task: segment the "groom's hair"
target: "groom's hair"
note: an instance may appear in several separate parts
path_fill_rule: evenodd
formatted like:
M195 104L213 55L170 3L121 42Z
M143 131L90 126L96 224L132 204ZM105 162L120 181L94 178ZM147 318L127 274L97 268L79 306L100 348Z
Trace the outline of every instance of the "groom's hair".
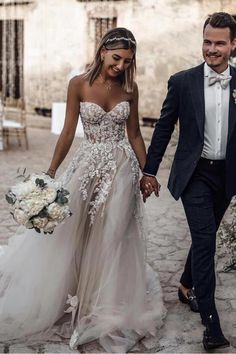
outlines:
M221 12L216 12L211 15L209 15L204 24L203 28L203 32L208 24L215 28L227 28L227 26L230 30L230 37L232 42L236 37L236 22L234 18L229 13Z

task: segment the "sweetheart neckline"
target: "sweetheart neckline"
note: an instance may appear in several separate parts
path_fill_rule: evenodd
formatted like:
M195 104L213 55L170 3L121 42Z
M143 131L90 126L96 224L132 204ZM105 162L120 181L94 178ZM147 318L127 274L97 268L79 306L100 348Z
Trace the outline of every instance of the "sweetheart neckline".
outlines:
M122 101L116 104L111 110L107 111L102 107L98 104L94 102L86 101L81 101L80 104L83 103L87 103L92 104L98 107L104 112L107 114L112 112L116 107L123 103L128 103L129 105L129 101L125 100L123 101Z

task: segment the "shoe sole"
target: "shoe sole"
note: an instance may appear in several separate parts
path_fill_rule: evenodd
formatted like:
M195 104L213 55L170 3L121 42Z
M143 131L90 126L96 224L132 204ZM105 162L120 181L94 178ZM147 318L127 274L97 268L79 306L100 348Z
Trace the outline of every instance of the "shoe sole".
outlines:
M226 344L215 347L210 348L206 347L204 343L203 342L203 346L206 352L211 352L215 350L216 349L222 349L230 347L230 344Z

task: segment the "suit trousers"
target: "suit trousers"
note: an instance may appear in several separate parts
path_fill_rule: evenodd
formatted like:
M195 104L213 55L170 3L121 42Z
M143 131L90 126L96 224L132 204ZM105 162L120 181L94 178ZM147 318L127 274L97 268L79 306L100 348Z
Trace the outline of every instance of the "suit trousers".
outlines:
M181 197L191 234L192 242L183 273L180 280L181 284L190 289L194 286L201 316L204 322L210 315L219 325L219 319L215 304L215 286L216 286L214 257L216 249L216 234L223 216L230 202L230 198L226 197L225 186L225 160L210 160L201 158L198 163L194 172L190 180ZM220 324L218 327L220 333Z

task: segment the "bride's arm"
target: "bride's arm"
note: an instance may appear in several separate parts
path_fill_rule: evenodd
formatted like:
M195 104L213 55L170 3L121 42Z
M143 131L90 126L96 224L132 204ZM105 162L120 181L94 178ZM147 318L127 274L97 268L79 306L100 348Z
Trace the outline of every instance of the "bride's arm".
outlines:
M145 146L142 135L141 134L139 123L138 106L138 88L136 83L135 82L132 100L130 106L130 115L127 121L127 133L129 141L134 151L139 162L140 169L143 170L146 160L146 151Z
M56 145L51 163L47 173L49 176L54 177L57 170L60 165L66 156L70 148L74 138L77 125L78 121L80 102L79 94L79 83L80 79L78 77L74 77L74 78L70 80L67 93L67 99L65 120L63 128Z

